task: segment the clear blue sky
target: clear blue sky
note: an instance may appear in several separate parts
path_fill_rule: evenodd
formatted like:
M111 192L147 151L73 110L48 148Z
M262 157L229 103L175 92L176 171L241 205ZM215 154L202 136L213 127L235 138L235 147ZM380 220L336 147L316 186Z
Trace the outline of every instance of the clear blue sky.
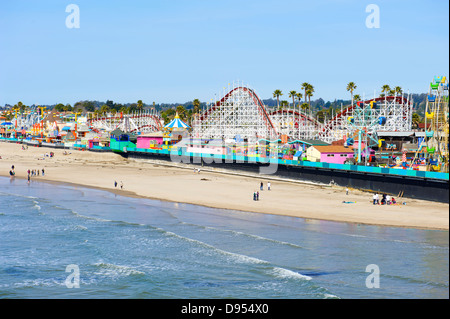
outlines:
M449 2L445 0L420 1L410 0L323 0L311 1L289 0L157 0L100 1L86 0L1 0L0 5L0 105L17 103L34 104L74 103L81 100L111 100L122 103L135 102L140 98L146 103L182 103L196 98L208 102L234 80L242 80L255 90L262 99L270 98L275 88L283 91L282 99L289 99L288 90L300 91L301 82L310 82L315 88L313 99L320 97L326 100L350 98L345 86L352 80L358 87L355 93L369 97L384 84L401 86L405 91L426 92L430 81L436 75L449 75ZM80 10L80 29L66 28L66 6L72 3L78 5ZM366 28L366 6L373 3L380 7L380 29Z

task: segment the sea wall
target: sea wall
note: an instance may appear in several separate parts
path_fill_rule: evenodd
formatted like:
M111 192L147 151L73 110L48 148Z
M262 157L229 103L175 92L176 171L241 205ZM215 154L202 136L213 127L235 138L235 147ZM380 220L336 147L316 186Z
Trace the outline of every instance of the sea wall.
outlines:
M180 162L206 167L213 167L233 171L239 171L247 173L260 174L261 178L279 177L294 180L314 182L327 184L331 183L367 191L390 194L396 197L400 195L407 197L440 202L449 203L449 184L448 173L430 172L352 165L282 160L275 160L276 162L261 163L252 158L237 156L228 157L215 155L207 156L203 154L190 154L180 150L170 155L169 151L143 150L132 148L120 154L125 157L140 159L150 159ZM266 170L274 174L264 174ZM274 166L269 170L270 165Z

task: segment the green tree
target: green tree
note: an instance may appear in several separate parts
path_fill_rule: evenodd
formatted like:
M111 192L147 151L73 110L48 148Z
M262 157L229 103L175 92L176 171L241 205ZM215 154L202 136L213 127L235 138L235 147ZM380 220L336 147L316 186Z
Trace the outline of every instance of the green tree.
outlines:
M296 94L296 98L299 103L300 103L301 100L303 96L303 94L299 92L299 93Z
M289 92L289 97L293 98L292 99L294 109L295 107L295 99L297 96L297 92L294 90L293 90Z
M137 111L137 105L136 103L132 103L128 106L127 110L128 114L130 114Z
M422 119L420 115L417 113L413 113L412 116L412 121L414 121L420 123Z
M303 84L302 82L301 89L304 90L304 94L305 102L307 102L307 94L306 92L311 86L312 85L306 82L304 82Z
M361 99L360 95L356 94L357 95L353 95L355 96L351 99L354 100L356 102L360 101Z
M401 95L403 94L403 91L401 87L400 86L396 86L394 89L394 94Z
M306 113L306 112L309 108L309 104L305 102L303 103L302 103L300 107L301 107L302 110Z
M283 95L281 90L278 89L273 92L273 97L275 98L276 96L277 100L277 105L278 109L280 107L279 98L279 97Z
M109 110L109 109L108 105L104 104L105 105L102 105L99 111L99 114L102 115L106 115L107 112L108 114Z
M121 106L118 111L122 113L123 114L128 114L128 108L125 106Z
M200 114L200 107L201 103L199 99L194 99L193 102L193 109L194 113L198 114L199 112Z
M66 104L63 108L63 109L65 112L69 112L73 110L72 106L70 104Z
M185 107L183 105L179 105L176 107L176 111L181 120L186 121L187 121L187 113Z
M54 109L58 112L63 112L64 110L64 106L65 108L64 104L60 103L56 104L58 105L55 105Z
M312 112L311 103L311 98L313 95L314 91L314 87L311 85L310 84L307 90L306 89L306 94L308 98L308 103L309 107L310 117L312 117L311 110Z
M82 104L85 110L89 112L93 112L95 111L95 107L94 103L90 101L87 101Z
M325 117L325 111L323 110L319 110L316 114L316 116L317 120L321 123L324 123Z
M286 100L282 100L280 104L279 110L280 108L280 110L283 109L287 108L289 106L289 102Z
M114 107L114 102L111 100L107 100L106 103L106 105L110 108Z
M389 85L386 84L382 86L382 88L381 93L384 94L383 97L387 95L390 91L391 90Z
M142 111L143 109L143 104L142 100L138 100L137 103L137 109L138 111Z
M353 107L353 92L357 87L355 83L353 82L349 82L347 85L347 92L348 90L351 94L351 102Z

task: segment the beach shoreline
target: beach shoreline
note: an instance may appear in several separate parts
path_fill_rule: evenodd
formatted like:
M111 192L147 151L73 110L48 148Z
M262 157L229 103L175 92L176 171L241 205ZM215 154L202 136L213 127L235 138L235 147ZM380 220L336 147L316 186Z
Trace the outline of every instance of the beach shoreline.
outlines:
M187 165L183 166L164 164L149 160L134 160L123 158L118 154L107 152L100 153L76 150L66 150L41 147L33 147L23 150L21 144L1 142L0 147L0 176L8 177L13 164L16 178L26 183L28 169L45 170L45 175L32 176L30 180L61 184L75 185L109 191L119 195L190 204L222 209L296 217L300 218L392 227L445 230L449 230L449 204L406 198L397 199L400 205L386 205L380 206L372 204L372 194L351 188L347 196L344 187L290 181L268 176L254 176L236 171L228 173L202 168L200 174L194 172L194 166ZM254 202L252 194L259 190L260 200ZM267 190L267 181L272 183L271 191ZM44 156L51 152L55 153L53 157ZM258 189L263 181L264 190ZM64 151L71 154L63 155ZM123 189L119 186L123 183Z

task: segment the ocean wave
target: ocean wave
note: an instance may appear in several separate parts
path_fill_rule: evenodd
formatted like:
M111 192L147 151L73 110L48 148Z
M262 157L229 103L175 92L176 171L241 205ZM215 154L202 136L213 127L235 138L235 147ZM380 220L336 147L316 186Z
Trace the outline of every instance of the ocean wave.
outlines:
M206 248L212 252L225 256L230 257L232 261L240 263L264 264L268 264L268 262L254 257L226 251L201 241L183 236L177 234L169 231L162 230L166 236L170 236L175 237L184 241L192 243L200 247Z
M20 282L8 284L1 286L0 287L5 288L11 287L16 288L24 288L45 287L65 286L64 280L52 279L48 279L39 278L35 279L31 279Z
M281 245L288 246L295 248L304 249L309 249L299 245L279 240L265 237L257 235L246 233L234 230L224 229L219 228L215 227L200 225L197 224L180 221L180 224L197 227L202 229L225 233L229 233L236 236L241 236L261 241L265 241Z
M19 194L13 193L15 194L3 192L0 192L0 196L15 197L25 198L30 199L38 199L38 197L31 196Z
M303 275L301 273L278 267L274 267L270 270L270 274L276 277L284 279L294 279L309 280L313 279L311 277Z
M94 264L98 269L99 270L94 273L97 275L114 278L125 277L136 275L145 275L145 272L139 271L132 267L100 262L102 263L98 263Z
M33 204L34 204L33 208L35 208L39 211L41 211L41 206L40 206L38 201L34 200L33 199Z
M71 213L80 218L86 219L93 220L101 222L113 222L113 220L109 220L97 217L95 217L83 215L73 210L69 210L71 211Z

